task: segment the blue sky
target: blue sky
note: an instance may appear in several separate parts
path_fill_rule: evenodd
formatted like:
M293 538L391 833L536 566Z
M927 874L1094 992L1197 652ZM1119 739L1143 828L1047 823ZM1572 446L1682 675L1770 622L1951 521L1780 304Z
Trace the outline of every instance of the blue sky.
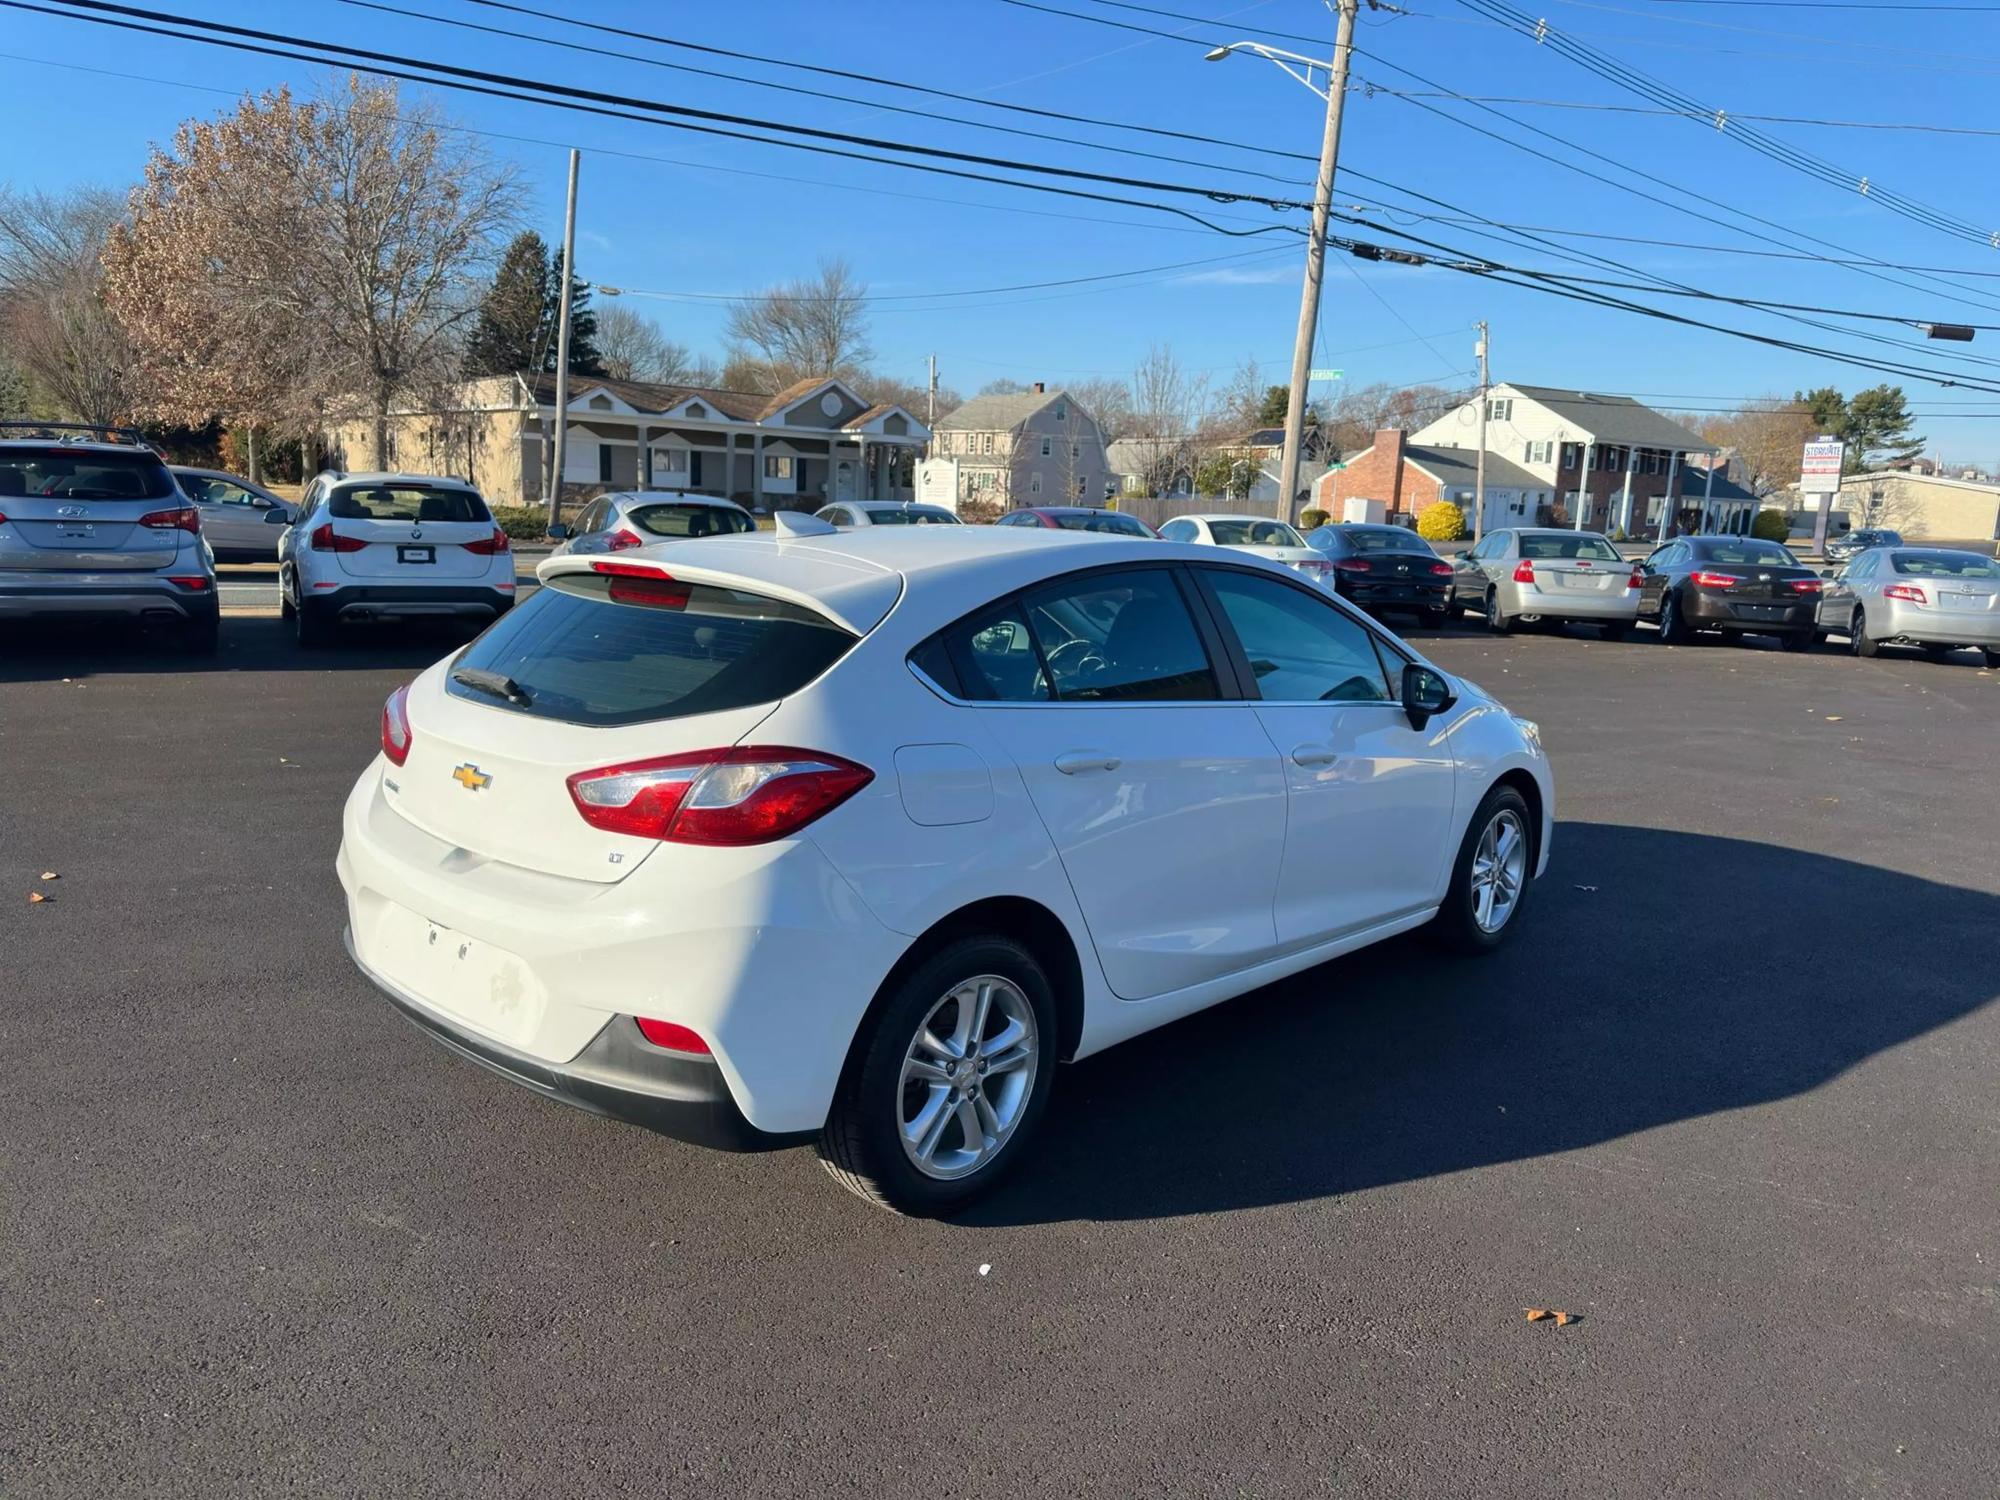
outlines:
M1072 200L440 90L441 105L523 171L537 228L559 235L565 145L583 148L579 271L593 281L667 295L631 299L681 342L718 353L725 297L808 271L820 255L845 255L872 288L878 366L913 381L935 351L945 383L968 393L993 377L1060 381L1127 372L1155 341L1222 383L1246 356L1285 378L1303 247L1289 234L1229 239L1164 213ZM322 0L155 0L156 8L675 103L1111 173L1302 198L1310 195L1311 163L994 112L977 99L1083 114L1310 154L1319 146L1321 101L1256 57L1205 64L1200 46L991 0L740 0L736 5L581 1L557 14L949 89L954 103L607 37L458 0L393 0L408 10L523 33L505 38ZM1886 211L1882 191L2000 230L1999 137L1765 123L1769 136L1871 182L1871 197L1780 165L1691 120L1532 103L1490 105L1356 92L1348 104L1342 167L1510 224L1770 250L1735 225L1825 254L1989 273L1960 279L1550 235L1555 245L1715 291L1936 321L2000 322L2000 252ZM1639 0L1546 0L1545 17L1567 35L1735 116L1763 113L1994 130L1989 101L2000 73L2000 13L1873 11ZM1342 369L1349 384L1465 381L1478 317L1492 322L1495 378L1641 394L1670 409L1830 382L1851 390L1891 377L1433 269L1329 259L1318 365ZM11 82L0 98L0 179L22 188L129 182L181 118L227 108L226 91L323 82L326 70L12 11L0 47ZM1354 72L1370 84L1507 99L1631 105L1643 102L1453 0L1405 0L1406 15L1363 10ZM1249 37L1323 54L1334 20L1320 0L1158 0L1215 24L1194 24L1087 0L1047 0L1058 8L1223 42ZM1938 370L1965 356L2000 361L2000 331L1944 346L1894 324L1872 330L1917 347L1890 348L1734 307L1646 297L1694 317ZM2000 464L2000 414L2000 398L1902 379L1935 450L1964 461ZM1414 233L1512 264L1622 277L1454 225L1396 218ZM883 111L891 103L1189 159L1161 162ZM1233 260L1056 291L913 298L1227 257ZM1131 197L1185 202L1231 230L1302 218L1131 189ZM1335 198L1448 212L1344 176ZM1648 202L1512 148L1511 140L1668 200ZM686 63L813 90L790 94L652 65ZM2000 365L1957 364L1957 373L2000 386ZM613 58L556 49L535 37L608 47ZM1474 122L1497 140L1422 108Z

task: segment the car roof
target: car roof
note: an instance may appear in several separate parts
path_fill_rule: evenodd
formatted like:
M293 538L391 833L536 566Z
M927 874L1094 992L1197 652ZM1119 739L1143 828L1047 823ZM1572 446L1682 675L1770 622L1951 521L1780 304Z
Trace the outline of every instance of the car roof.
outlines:
M1130 514L1105 507L1077 506L1031 506L1020 508L1025 512L1049 516L1062 515L1109 515Z
M455 488L478 494L476 487L466 480L458 477L387 471L331 472L316 476L330 478L334 484L342 486L357 484L398 484L436 488Z
M1169 519L1184 519L1208 522L1222 520L1271 521L1280 524L1291 525L1289 521L1281 522L1275 516L1228 512L1214 512L1212 513L1187 513Z
M747 515L749 511L734 502L721 497L669 489L650 489L652 490L610 492L598 497L622 503L681 504L733 511Z
M772 532L651 543L617 554L619 563L655 562L673 577L744 585L811 605L858 634L872 629L905 597L941 624L982 603L1078 569L1132 562L1184 561L1215 564L1214 548L1105 533L1088 536L1039 528L959 527L863 527L830 535L789 536ZM587 571L595 558L571 555L552 558L539 565L538 576Z
M160 459L158 451L148 444L129 442L108 442L97 440L74 440L57 437L38 438L0 438L0 450L27 449L42 451L57 449L67 452L137 455Z

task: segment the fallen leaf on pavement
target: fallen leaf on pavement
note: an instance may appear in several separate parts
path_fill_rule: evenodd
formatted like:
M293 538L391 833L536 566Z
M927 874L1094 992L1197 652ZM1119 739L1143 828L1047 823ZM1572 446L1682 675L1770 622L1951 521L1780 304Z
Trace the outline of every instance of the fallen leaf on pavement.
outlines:
M1532 1322L1544 1320L1553 1316L1548 1310L1536 1308L1529 1308L1524 1310L1526 1314L1526 1320Z
M49 904L53 899L38 890L30 893L28 898L29 904Z
M1578 1316L1564 1311L1556 1311L1553 1316L1558 1327L1567 1326L1570 1322L1578 1320Z
M1841 722L1843 716L1827 716L1823 722L1832 723Z
M44 881L52 881L60 878L59 873L52 871L43 871L39 878Z

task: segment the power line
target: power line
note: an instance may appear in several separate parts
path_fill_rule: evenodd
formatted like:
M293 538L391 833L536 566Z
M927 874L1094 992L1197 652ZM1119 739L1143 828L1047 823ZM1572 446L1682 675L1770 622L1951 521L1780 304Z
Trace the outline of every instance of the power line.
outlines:
M1932 3L1928 0L1910 4L1887 3L1883 0L1651 0L1655 4L1697 4L1719 6L1836 10L1931 12L1959 12L2000 14L2000 6L1957 3Z
M1504 96L1471 96L1442 91L1401 91L1376 82L1364 85L1367 91L1407 98L1459 99L1469 103L1547 108L1689 119L1712 125L1712 117L1683 109L1644 106L1595 101L1561 100ZM1866 121L1802 116L1729 112L1729 120L1819 127L1989 137L2000 137L2000 129L1915 122Z

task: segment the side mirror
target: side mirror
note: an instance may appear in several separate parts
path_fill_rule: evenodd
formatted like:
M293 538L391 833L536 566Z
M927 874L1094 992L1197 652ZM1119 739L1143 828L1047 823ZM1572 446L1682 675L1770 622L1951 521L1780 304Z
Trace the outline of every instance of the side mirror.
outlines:
M290 515L283 507L274 505L264 512L264 523L268 525L288 525L292 522Z
M573 534L569 524L557 522L549 525L547 529L547 535L551 540L560 541L568 540Z
M1418 663L1409 663L1404 668L1401 687L1401 701L1413 729L1421 731L1432 717L1450 709L1457 701L1448 679L1434 669Z
M1472 560L1472 555L1470 549L1458 551L1454 556L1454 561L1464 562Z

